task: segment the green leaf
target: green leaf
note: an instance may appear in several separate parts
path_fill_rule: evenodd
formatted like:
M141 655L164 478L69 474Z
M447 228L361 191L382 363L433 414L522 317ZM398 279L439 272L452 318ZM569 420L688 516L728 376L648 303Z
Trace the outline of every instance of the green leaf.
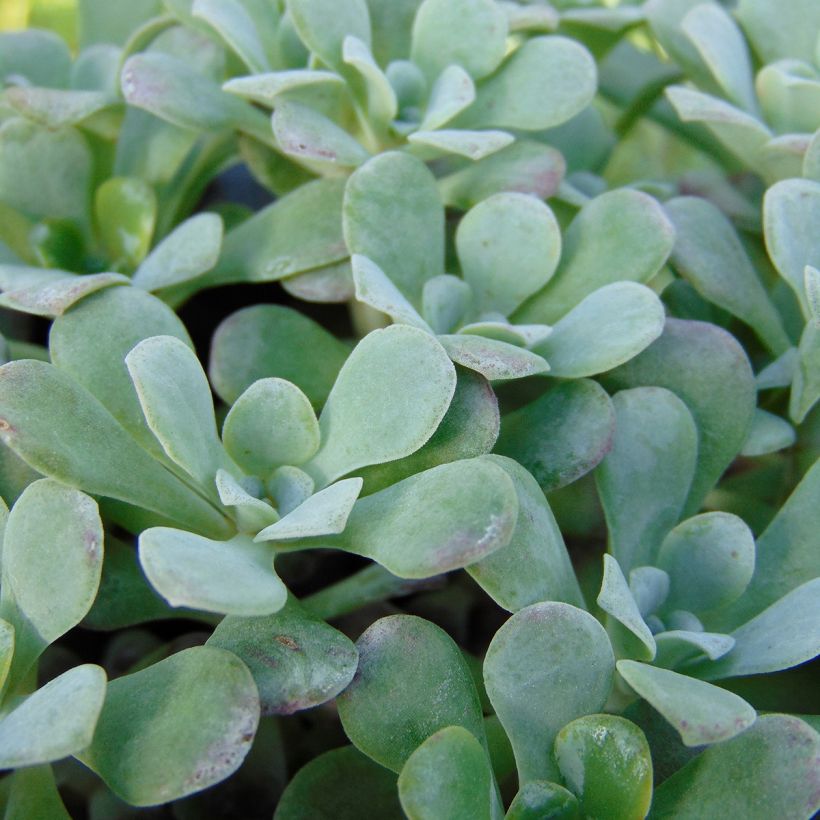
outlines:
M417 450L429 439L444 416L455 391L456 381L455 369L440 344L426 332L403 325L396 325L371 333L359 343L341 369L319 419L323 445L305 468L322 487L356 468L402 458Z
M549 364L539 355L515 345L482 336L468 334L440 335L439 341L454 362L478 372L490 381L522 378L547 372L550 368Z
M204 789L226 778L240 766L252 743L259 719L259 703L255 685L247 668L234 654L212 647L194 647L180 652L141 671L121 677L109 683L104 705L91 746L80 756L82 761L100 776L119 797L132 805L143 806L165 803ZM156 719L160 712L165 719Z
M492 195L507 191L533 195L540 199L547 199L556 193L564 175L565 163L560 152L541 143L518 139L513 145L441 178L438 182L441 197L446 205L466 210Z
M655 637L658 653L654 661L655 665L667 668L679 667L683 662L702 654L706 655L709 659L714 660L723 656L733 648L735 643L734 638L724 634L689 630L678 628L656 634ZM667 621L674 623L679 612L674 612L667 616ZM703 629L701 624L693 624L693 628Z
M522 307L515 316L518 321L552 324L563 316L585 297L607 284L626 281L647 282L660 270L671 252L674 241L674 229L660 205L648 195L632 189L618 189L596 197L586 204L572 222L564 237L562 261L558 271L545 288Z
M256 478L244 477L242 483L230 473L223 469L219 469L216 474L215 483L220 502L225 506L234 508L237 528L241 533L254 535L261 529L279 520L279 514L267 499L262 499L257 496L261 494L261 487Z
M405 153L387 152L374 157L350 176L345 191L343 211L344 237L350 252L368 257L385 272L414 306L419 306L423 284L432 277L444 272L444 209L432 174L421 161Z
M273 132L277 145L283 153L298 160L308 161L324 166L349 168L359 166L369 158L370 154L362 147L360 143L329 118L307 106L293 101L283 101L277 103L272 120Z
M474 161L478 161L499 151L513 143L516 139L512 134L497 130L442 129L434 131L416 131L408 137L409 144L421 146L427 150L423 152L428 156L452 154L462 156Z
M134 177L114 177L107 180L96 190L94 204L95 216L102 242L113 265L118 268L132 269L140 264L150 249L157 215L157 198L152 188L142 180Z
M518 611L498 630L490 644L484 663L484 680L490 700L513 746L521 784L534 780L557 779L557 769L551 753L554 740L560 729L576 717L601 710L612 688L614 657L606 632L597 620L584 611L563 603L539 603Z
M277 469L268 480L266 484L270 497L274 500L278 511L282 515L287 515L313 494L315 485L311 477L297 467L285 465Z
M619 716L598 714L583 716L566 725L557 736L555 743L555 757L566 784L578 797L583 815L600 820L620 820L624 818L643 818L647 816L652 798L653 768L649 745L641 729L633 723Z
M87 219L91 180L92 155L86 141L79 131L69 128L56 131L19 118L8 118L0 128L0 201L34 218L47 217L73 219L82 223Z
M342 233L342 199L345 180L330 179L314 181L301 186L260 211L226 234L222 255L217 265L200 283L210 285L240 282L265 282L274 281L345 260L349 256Z
M384 127L396 118L398 111L398 103L396 94L387 77L375 60L368 45L355 36L347 36L343 42L343 58L345 63L353 67L360 76L365 85L367 104L367 110L372 120Z
M396 323L407 324L432 333L431 328L392 281L376 264L366 257L354 253L351 260L356 299L391 318Z
M353 35L369 46L371 41L370 21L366 0L288 0L287 7L300 37L309 50L324 63L338 71L344 67L342 52L343 42L346 36Z
M755 564L755 544L753 535L746 524L737 516L722 512L709 512L687 519L672 529L664 539L657 557L657 565L669 574L670 589L665 606L669 609L684 609L697 613L705 612L731 603L741 596L752 578Z
M162 451L147 424L125 363L125 357L140 341L153 336L173 336L187 344L191 344L185 327L173 311L162 301L136 288L108 288L84 299L53 321L49 336L49 350L52 362L95 396L144 448L158 454Z
M811 317L801 336L789 407L789 415L795 423L802 423L820 398L820 324Z
M28 269L17 266L5 266L0 277L25 282L27 280L31 283L5 291L0 297L0 306L10 309L44 317L60 317L76 304L95 292L128 283L127 277L117 273L107 273L77 276L63 271L41 270L44 275L26 276L29 271L33 273L39 269Z
M133 31L154 15L159 14L161 6L159 0L134 0L121 9L115 9L105 0L78 0L78 20L80 43L82 47L95 43L108 43L124 45Z
M495 450L518 461L533 475L544 492L551 492L575 481L597 466L611 448L615 425L614 409L608 395L597 383L590 380L576 380L557 384L538 399L503 417L500 436Z
M58 792L51 766L44 765L19 769L11 775L7 801L5 809L4 820L71 820Z
M656 791L653 806L653 816L661 820L701 820L704 806L721 816L733 816L759 820L775 817L811 817L820 807L820 798L814 785L816 781L816 758L820 749L820 735L799 719L784 715L767 715L758 719L754 726L730 741L709 748L661 784Z
M812 0L790 0L775 7L765 0L740 0L736 12L739 21L763 62L771 62L780 58L792 57L811 62L814 58L816 51L816 32L820 26L820 10Z
M86 664L74 668L54 679L25 699L0 719L0 769L24 767L58 760L81 751L91 743L105 695L106 674L102 667L92 664Z
M236 53L252 72L259 73L269 70L270 66L253 19L240 0L194 0L191 9L193 17L203 20L209 24Z
M559 226L550 208L532 196L516 193L500 193L486 199L467 213L459 224L456 235L456 244L464 278L473 289L474 299L473 308L477 313L496 312L506 316L513 312L524 300L542 288L554 273L561 251L561 238Z
M247 76L234 78L228 81L222 86L223 90L249 99L269 107L273 107L279 95L291 90L324 85L339 85L344 82L343 77L329 71L304 69L295 69L265 73L258 73Z
M277 378L265 378L255 382L237 398L224 421L222 435L227 452L246 473L265 478L279 465L299 465L309 460L318 450L320 442L319 424L309 400L300 389L288 381Z
M358 652L350 640L302 607L294 598L289 598L285 606L276 613L265 617L248 618L227 616L217 627L207 644L231 651L247 664L257 685L263 715L288 714L317 706L334 698L351 682L357 667Z
M24 31L3 31L0 35L0 75L6 83L8 75L18 75L26 78L30 85L51 88L65 88L68 84L71 68L72 56L65 41L53 32L32 28Z
M804 179L790 179L778 182L767 190L763 202L763 219L767 250L778 271L794 291L800 301L805 317L809 318L810 314L805 289L805 265L820 267L820 244L815 227L820 216L820 182Z
M275 541L338 534L344 531L348 518L362 487L362 478L350 478L335 483L308 498L304 502L278 521L266 527L256 536L255 541Z
M637 388L617 393L613 399L616 422L612 448L596 470L596 483L607 520L610 550L624 571L651 563L665 535L679 519L689 492L698 451L698 435L691 413L677 396L664 388Z
M768 454L789 448L796 442L796 431L788 422L776 415L760 409L756 408L748 437L741 451L741 455L748 457L755 457Z
M215 390L226 403L232 404L258 379L277 377L294 383L304 392L314 407L323 405L349 352L348 348L318 324L297 311L278 305L255 305L233 313L218 326L212 339L209 372Z
M423 119L419 127L421 131L433 131L447 124L472 103L475 99L475 86L470 76L460 65L452 64L444 68L432 84Z
M505 14L493 0L425 0L420 5L413 24L411 58L425 73L430 82L449 66L454 64L462 67L473 77L478 79L493 73L504 58L508 29ZM452 31L458 31L458 37L451 36Z
M801 140L807 154L809 149L805 147L808 135L815 131L820 115L820 81L816 70L806 63L795 60L783 60L763 67L758 74L755 84L765 118L776 131ZM796 159L800 165L806 161L802 156ZM796 132L804 132L799 137Z
M563 786L545 781L534 780L522 785L512 802L505 816L505 820L581 820L580 809L577 798ZM543 7L524 7L538 9Z
M98 91L70 90L33 87L11 87L7 88L3 100L27 119L55 130L79 124L112 103L112 96Z
M153 291L192 280L211 270L216 264L220 253L223 235L223 221L217 214L201 213L186 220L156 246L133 275L133 284L146 290Z
M345 731L356 747L377 762L399 773L412 753L433 733L449 726L462 726L485 746L485 740L480 703L471 675L459 649L447 633L428 621L409 615L395 615L378 620L363 633L356 645L359 652L359 666L354 680L337 700L340 718Z
M499 606L512 612L544 600L561 601L583 607L584 603L562 536L546 499L538 484L528 472L513 460L502 456L488 456L487 460L501 467L512 480L517 494L519 511L517 522L509 543L487 557L467 567L468 572Z
M607 620L608 629L616 654L621 657L637 657L643 660L653 660L656 653L656 646L654 638L642 615L618 563L612 556L605 554L603 558L604 570L600 592L597 598L597 605L612 618Z
M404 820L397 793L396 775L362 755L353 746L344 746L324 753L314 758L297 772L286 788L276 808L274 820L307 820L324 816L340 820L359 820L368 814L384 820Z
M15 632L13 624L3 619L0 619L0 691L5 691L5 687L11 666L13 658L15 646Z
M634 691L645 699L674 726L686 746L699 746L725 742L743 732L755 722L757 716L754 708L736 694L718 687L672 671L629 660L622 660L617 663L618 671Z
M144 530L139 539L140 563L150 583L173 607L183 606L215 613L245 616L259 616L272 614L284 606L288 592L272 567L274 555L269 546L255 544L248 536L239 535L228 541L215 541L181 530L163 527Z
M478 85L476 101L456 120L456 127L482 128L487 127L513 128L533 131L554 127L569 120L589 105L596 93L597 77L595 63L588 51L577 42L564 37L550 36L530 39L510 56L493 76Z
M810 319L814 321L815 325L820 325L820 270L807 264L804 270L804 287L810 314Z
M643 285L628 281L609 284L589 294L555 325L551 334L534 349L550 362L552 376L569 378L583 378L607 371L628 361L645 349L662 333L665 321L663 305L653 291Z
M712 680L773 672L792 667L816 657L820 651L820 631L817 626L820 621L820 578L814 578L789 592L762 612L731 633L735 641L734 649L716 661L705 660L686 666L687 673Z
M778 313L756 273L732 225L718 208L705 199L693 197L679 197L666 203L665 208L676 230L676 240L671 260L676 269L706 298L739 318L751 327L772 352L779 355L791 345Z
M743 446L751 426L756 400L754 378L745 351L729 333L713 325L701 322L667 319L663 334L645 351L607 376L606 384L616 389L649 385L664 387L673 392L686 403L698 428L697 466L684 514L692 514L700 508L703 499Z
M410 820L436 820L445 817L455 820L490 820L492 813L492 802L494 783L487 754L473 734L461 726L450 726L436 732L429 737L411 754L401 771L398 781L399 795L403 809Z
M472 302L472 290L463 279L449 274L442 274L433 277L425 282L422 294L422 313L435 333L441 334L453 331L466 317Z
M96 503L86 495L49 479L42 479L28 485L9 514L3 543L2 584L2 607L4 616L15 626L17 644L27 643L32 632L40 650L77 625L90 609L96 595L102 569L103 531Z

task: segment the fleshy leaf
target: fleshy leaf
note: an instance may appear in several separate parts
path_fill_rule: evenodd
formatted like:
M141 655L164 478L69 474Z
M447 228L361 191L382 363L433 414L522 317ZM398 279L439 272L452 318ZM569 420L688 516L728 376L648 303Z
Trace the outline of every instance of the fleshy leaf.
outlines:
M224 421L222 435L227 452L246 473L266 479L277 465L299 465L309 460L319 448L320 440L319 425L309 400L301 390L289 381L277 378L267 378L256 381L236 399Z
M398 782L399 795L403 809L410 820L436 820L445 817L455 820L490 820L492 812L493 777L485 750L471 732L461 726L451 726L439 730L426 739L409 757L401 771Z
M588 295L553 327L553 332L534 349L550 362L552 376L571 378L583 378L607 371L628 361L646 348L662 333L665 321L663 305L653 291L643 285L632 282L619 282L604 286Z
M666 203L665 208L676 230L676 240L671 260L679 272L706 298L739 318L754 329L763 342L776 354L781 353L791 345L778 313L756 273L732 225L718 208L705 199L693 197L680 197Z
M290 714L322 704L335 697L350 683L356 670L358 658L357 650L350 640L302 607L295 599L289 598L284 607L275 614L264 617L248 618L227 616L217 627L207 644L231 651L247 664L257 685L263 715Z
M494 130L443 129L432 131L417 131L411 134L408 138L409 143L428 149L427 154L440 155L453 154L465 157L474 161L478 161L497 152L510 145L516 140L512 134L502 131Z
M259 73L269 70L270 67L261 41L252 18L240 0L194 0L191 9L192 16L203 20L213 28L237 54L252 72Z
M487 456L488 460L504 469L513 481L518 499L519 515L510 542L504 547L467 568L471 576L499 605L511 612L544 600L561 601L580 606L584 604L561 533L539 485L525 469L511 459L500 456Z
M533 475L546 494L573 482L597 466L611 448L615 425L614 409L608 395L597 383L590 380L576 380L558 384L537 400L504 416L496 451L517 460Z
M644 385L655 385L672 391L686 403L698 427L697 467L684 514L692 514L700 508L703 499L743 446L751 426L756 400L754 377L745 351L730 334L715 325L694 321L667 319L663 334L646 351L606 376L606 384L616 389Z
M254 543L249 537L240 535L228 541L216 541L181 530L163 527L144 530L139 539L140 562L148 579L158 592L172 605L231 615L256 616L268 615L283 608L288 592L273 568L273 553L268 545Z
M275 523L265 528L256 536L255 541L275 541L337 534L343 532L348 518L362 487L362 479L357 477L338 481L305 500L301 505Z
M478 314L494 311L506 316L513 312L525 299L542 288L554 273L561 251L561 237L558 224L549 206L531 196L515 193L500 193L486 199L467 213L460 221L456 235L456 244L464 278L472 288L474 296L473 309Z
M399 773L411 755L432 733L449 726L462 726L485 746L485 740L480 703L471 675L460 650L446 632L428 621L409 615L395 615L378 620L365 631L357 642L359 665L353 683L336 699L344 731L358 749L385 767Z
M79 757L123 800L135 806L156 805L178 799L225 779L240 766L252 743L259 720L259 701L254 682L246 666L232 653L212 647L194 647L177 653L145 669L110 681L92 745ZM160 709L165 719L156 720Z
M0 306L10 309L44 317L55 317L63 315L75 304L97 291L128 283L127 277L117 273L104 273L80 276L57 274L45 281L24 287L6 290L0 296Z
M793 426L781 417L761 409L756 408L749 434L740 454L747 457L754 457L764 455L785 449L793 445L796 440L796 432Z
M756 712L747 702L734 693L718 687L672 671L629 660L622 660L617 663L618 671L632 688L666 718L677 729L685 746L697 746L718 743L728 740L744 731L756 721Z
M8 621L0 618L0 691L5 691L5 687L11 666L15 647L15 633L14 626Z
M203 213L192 217L181 224L155 248L142 263L133 276L133 284L146 290L152 291L190 281L209 271L216 265L221 249L223 233L223 221L217 214Z
M746 524L737 516L722 512L709 512L688 519L677 525L664 539L657 557L657 564L670 575L670 589L666 604L669 609L686 609L697 614L729 604L741 596L752 578L755 564L755 548L754 537Z
M386 152L368 161L349 178L345 191L343 213L345 241L350 252L368 257L384 271L414 306L419 306L423 284L433 276L443 273L444 255L444 209L432 174L421 161L404 153Z
M584 611L564 603L539 603L518 611L496 633L489 647L484 663L484 678L489 698L511 741L521 782L557 778L557 769L551 751L555 737L564 725L579 716L600 710L610 694L614 669L614 657L606 632L596 619ZM573 686L565 686L571 679Z
M648 195L632 189L619 189L597 196L584 206L565 233L561 265L546 287L519 310L515 318L520 321L553 324L587 296L607 284L626 281L646 282L652 278L667 260L674 243L674 229L660 205Z
M505 816L505 820L541 820L545 818L552 820L580 820L581 816L577 798L569 791L560 785L546 781L533 780L522 785L512 802ZM527 6L522 8L540 9L545 7Z
M632 569L629 574L629 588L634 598L643 619L653 614L660 608L668 596L670 583L669 575L663 570L653 566L645 566Z
M207 378L194 352L183 342L172 336L158 336L141 341L126 357L125 361L138 395L147 423L169 457L203 487L211 486L218 469L227 466L227 459L217 433L213 404Z
M780 58L793 57L809 62L815 57L817 44L816 33L820 24L820 10L812 0L792 0L774 7L766 0L740 0L736 12L738 18L758 54L764 62L771 62Z
M54 679L25 699L0 720L0 769L24 767L54 761L82 751L91 743L98 717L103 706L106 688L106 675L101 666L86 664L74 668Z
M349 352L348 348L318 324L295 310L279 305L255 305L233 313L218 326L212 340L209 369L209 375L216 391L226 403L232 404L257 380L269 377L277 377L294 383L302 390L315 407L323 405Z
M641 729L629 720L615 715L596 714L580 717L566 725L557 736L555 743L555 756L565 783L577 795L583 815L601 820L620 820L624 818L643 818L647 816L652 798L653 768L649 745Z
M432 330L394 283L371 259L354 253L351 259L352 269L356 292L356 299L387 315L396 323L407 324L432 333Z
M698 437L694 421L685 404L671 392L662 388L636 388L618 393L613 398L616 421L612 449L597 468L596 482L607 520L610 550L624 571L651 563L665 535L679 519L689 491L698 451Z
M814 318L810 318L803 331L798 350L798 354L789 406L789 414L793 421L798 424L803 422L820 398L820 326Z
M243 484L224 469L219 469L216 474L215 483L220 502L225 506L234 508L238 530L243 533L254 535L261 529L279 520L279 514L268 501L251 494L250 490L257 491L257 487L252 486L255 479L246 477Z
M656 645L653 635L643 618L617 561L612 556L604 554L603 558L604 566L603 579L597 601L600 608L610 616L612 620L608 620L608 627L615 651L621 657L637 657L643 660L653 660L656 653Z
M719 815L754 818L789 817L811 817L820 807L820 799L816 787L816 759L820 749L820 735L799 719L784 715L767 715L759 718L753 726L732 740L709 748L663 782L656 790L653 806L653 817L681 820L701 820L704 806Z
M516 379L546 373L550 368L546 360L532 352L511 344L482 336L468 334L440 335L439 340L453 361L481 374L490 381Z
M287 6L300 37L307 47L324 63L337 70L344 66L342 51L345 37L353 35L369 46L371 39L370 21L366 0L288 0Z
M115 269L126 268L130 270L140 264L150 249L155 226L158 205L156 196L150 185L137 177L112 177L97 188L94 199L94 212L101 240Z
M447 411L456 386L455 369L440 344L426 332L404 325L396 325L371 333L359 343L341 369L319 419L322 441L321 448L305 468L322 487L356 468L402 458L420 448L431 436Z
M453 64L461 66L474 78L479 79L492 73L504 58L507 33L507 21L503 12L493 0L424 0L417 12L413 26L411 58L423 70L430 80L438 76L444 69ZM458 37L449 36L454 29L460 33Z
M308 817L332 817L336 820L360 820L369 813L384 820L404 820L405 816L399 803L396 782L396 775L363 755L352 746L345 746L324 753L314 758L297 772L288 784L276 808L274 820L304 820Z
M422 293L422 314L436 334L445 334L451 332L465 319L472 303L472 291L468 284L461 278L448 274L441 274L430 279L425 283Z
M731 636L718 633L698 631L689 631L681 628L677 628L654 635L658 652L653 664L666 668L676 668L684 661L690 660L697 655L704 654L713 661L727 653L734 647L735 641ZM667 622L672 619L667 615Z
M287 91L323 85L339 85L343 82L343 78L333 72L327 71L303 69L296 69L267 73L257 73L249 76L233 78L223 85L223 90L248 98L263 105L274 106L277 97Z
M447 124L456 116L473 102L475 98L475 86L470 76L460 65L453 64L444 68L433 84L430 93L424 117L419 127L423 131L430 131L438 129Z
M387 77L375 60L368 45L355 36L346 36L343 42L343 58L345 63L353 67L359 74L365 85L368 112L373 120L382 125L386 125L396 118L398 111L398 103L396 95Z
M480 128L493 127L538 130L554 127L567 121L584 109L592 100L596 90L597 78L595 62L587 50L577 42L564 37L550 36L530 39L510 56L496 73L478 86L476 100L455 122L456 127Z
M20 768L11 775L4 820L30 820L30 818L43 818L43 820L71 820L58 791L51 765L45 765Z

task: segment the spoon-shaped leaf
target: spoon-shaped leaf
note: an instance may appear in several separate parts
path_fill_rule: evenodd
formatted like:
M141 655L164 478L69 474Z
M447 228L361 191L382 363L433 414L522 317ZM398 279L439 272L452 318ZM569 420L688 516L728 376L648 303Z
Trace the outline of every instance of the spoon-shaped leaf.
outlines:
M305 467L321 487L356 468L402 458L417 450L429 439L444 416L455 391L456 379L455 369L440 344L426 332L408 326L396 325L371 333L359 343L341 369L319 419L322 441L319 451Z
M433 276L443 273L444 257L444 210L433 176L423 162L405 153L387 152L374 157L350 176L345 191L343 213L345 241L350 252L366 256L379 266L414 305L419 306L424 283Z
M429 332L433 331L390 278L371 260L359 254L353 254L351 261L356 299L388 316L396 323L407 324Z
M209 375L217 393L227 404L233 404L255 381L268 377L279 377L297 385L315 407L323 405L349 352L348 348L311 319L292 309L278 305L256 305L233 313L216 328L211 345Z
M366 630L358 640L359 666L354 680L337 700L340 718L345 731L356 747L377 762L399 773L411 755L432 733L449 726L460 726L467 730L484 745L485 741L480 703L470 672L460 651L449 635L433 624L415 616L397 615L380 619Z
M288 714L319 705L337 696L352 680L357 666L358 652L350 640L302 607L295 599L289 598L284 607L273 615L252 618L227 616L217 627L207 644L231 651L247 664L257 685L263 715Z
M526 470L513 460L502 456L489 456L485 458L500 467L513 479L518 499L519 515L510 541L506 546L468 567L468 572L499 605L512 612L543 600L562 601L580 606L584 603L562 536L545 497L538 484Z
M284 379L266 378L256 381L238 397L225 419L222 435L226 450L238 465L248 474L266 478L277 466L302 464L313 456L319 448L320 438L319 425L309 400L299 388Z
M287 7L299 36L311 52L327 65L337 70L344 68L343 55L343 44L345 37L353 35L369 46L371 41L371 31L369 15L366 0L289 0Z
M702 500L743 446L751 425L756 400L754 378L745 351L729 333L713 325L701 322L667 319L663 334L645 351L607 376L606 384L616 389L644 385L655 385L670 390L686 403L698 427L697 467L684 514L692 514L700 508Z
M124 359L137 393L148 425L169 457L203 487L211 486L218 469L228 466L228 460L218 436L211 393L207 378L194 352L181 340L168 336L157 336L141 341Z
M191 9L192 17L202 19L212 27L248 67L254 73L264 72L270 68L262 42L254 25L254 21L240 0L194 0Z
M438 129L445 125L474 101L475 97L475 86L470 76L460 65L452 64L443 69L432 85L424 117L419 128L424 131L429 131Z
M468 334L441 335L438 339L453 361L479 373L490 381L516 379L548 372L550 367L547 361L540 356L530 351L512 344L483 336Z
M731 636L718 633L699 631L690 631L679 627L654 635L657 648L657 655L654 661L654 665L666 668L675 668L697 655L704 654L712 660L722 657L734 647L736 641ZM667 615L667 621L672 620Z
M490 644L484 663L484 678L489 698L511 741L521 782L557 778L557 769L551 753L554 740L560 729L576 717L600 710L611 692L614 668L614 657L606 632L595 618L582 610L564 603L539 603L518 611L498 631Z
M816 787L816 761L820 748L820 735L799 719L784 715L767 715L759 718L753 726L732 740L709 748L665 781L656 789L653 806L653 817L680 820L701 820L705 806L719 815L751 818L792 817L811 817L820 807L820 799Z
M688 495L697 457L698 435L692 416L684 403L671 392L662 388L636 388L618 393L613 398L616 423L612 449L596 469L596 482L607 521L610 549L624 571L651 563L663 538L679 519Z
M117 285L127 284L127 278L118 273L107 273L78 276L62 272L43 270L49 277L25 286L6 289L0 296L0 306L8 309L45 317L59 317L77 303L96 292ZM4 266L7 270L18 266Z
M505 820L542 820L547 817L551 820L580 820L581 816L578 800L572 793L560 785L546 781L538 781L534 780L522 785L512 802L505 816Z
M396 783L396 775L363 755L352 746L345 746L320 754L299 770L288 784L276 808L274 820L303 820L325 816L340 820L359 820L368 814L386 820L404 820L405 816L399 802Z
M295 69L265 73L257 73L247 76L234 78L228 81L222 86L224 90L244 97L267 106L273 106L278 96L288 91L297 89L323 85L338 85L344 82L342 77L333 72L327 71L303 69Z
M261 529L279 520L279 513L268 500L257 497L261 494L261 486L254 477L244 477L241 482L225 469L219 469L216 475L215 483L220 502L227 507L233 507L236 515L237 529L242 533L254 535Z
M165 803L204 789L226 778L240 766L252 743L259 720L259 701L253 678L245 665L232 653L213 647L195 647L180 652L141 671L121 677L109 683L104 705L91 746L79 757L121 798L132 805L143 806Z
M660 205L648 195L632 189L619 189L602 194L586 204L572 222L565 234L561 265L546 287L523 306L515 316L518 321L553 324L587 296L607 284L626 281L646 282L654 276L668 258L674 244L674 229Z
M101 666L86 664L74 668L54 679L28 697L0 719L0 769L15 768L55 761L81 751L91 743L98 717L103 706L106 688L106 675Z
M685 746L697 746L723 742L741 733L754 723L757 717L754 708L734 693L683 674L630 660L622 660L617 663L618 671L630 686L668 720L680 734Z
M353 67L364 83L366 91L367 110L371 118L377 123L383 126L387 125L396 118L398 111L398 103L396 94L387 77L374 58L369 46L353 35L346 37L343 42L343 58L345 63Z
M162 527L144 530L139 539L139 561L148 579L158 592L173 606L182 606L217 613L247 616L267 615L281 609L287 599L287 591L273 568L273 554L267 545L255 544L249 537L241 535L227 541L214 541L185 531Z
M514 143L515 137L508 132L496 130L443 129L432 131L416 131L408 137L409 144L423 147L420 153L426 157L433 157L449 154L454 154L474 161L478 161L493 154Z
M459 224L456 236L456 245L464 277L473 289L473 308L477 313L496 312L506 316L511 313L528 297L543 287L555 271L561 251L561 237L557 221L549 207L532 196L516 193L500 193L486 199L467 213Z
M730 603L740 597L752 578L755 562L755 544L753 535L746 524L738 517L728 513L710 512L690 518L678 525L664 538L656 563L670 575L670 590L665 605L670 609L685 609L698 614Z
M615 428L615 413L608 395L596 382L589 380L576 380L558 384L538 399L504 416L496 451L518 461L533 475L545 494L573 482L597 466L610 449Z
M566 785L578 796L584 816L604 820L641 819L647 816L652 797L653 768L649 745L641 729L633 723L619 716L597 714L583 716L566 725L557 736L555 743L555 756Z
M197 532L206 531L218 536L227 534L230 530L224 516L140 448L127 432L92 395L53 365L33 360L22 360L3 365L0 372L0 439L38 471L90 493L117 499L161 514Z
M401 771L398 781L399 795L403 809L410 820L436 820L445 817L455 820L488 820L492 817L493 777L486 751L472 733L461 726L451 726L440 730L430 736L411 754Z

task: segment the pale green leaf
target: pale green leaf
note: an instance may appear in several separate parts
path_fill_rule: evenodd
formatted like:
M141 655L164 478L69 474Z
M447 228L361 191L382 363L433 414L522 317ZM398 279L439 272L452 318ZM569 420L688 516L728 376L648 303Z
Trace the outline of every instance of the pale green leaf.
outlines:
M356 298L359 301L390 317L396 323L407 324L432 333L432 330L389 277L373 262L365 256L354 254L351 259Z
M275 104L278 96L291 90L326 85L339 85L344 82L342 77L333 72L322 70L295 69L266 73L259 73L231 79L222 86L223 90L241 96L270 107Z
M604 554L603 558L604 568L601 588L597 598L597 605L612 618L608 622L615 650L620 657L637 657L643 660L653 660L656 653L655 640L641 613L618 563L612 556ZM621 627L616 629L616 623Z
M547 361L535 353L511 344L482 336L468 334L440 335L439 341L453 361L463 366L478 372L490 381L516 379L548 372L550 367Z
M194 0L191 9L193 17L203 20L209 24L236 53L252 72L260 73L270 69L263 45L257 32L254 21L240 0Z
M432 84L424 115L419 127L423 131L432 131L438 129L447 124L472 103L475 99L475 86L471 77L460 65L453 64L445 67Z
M344 63L342 54L344 38L353 35L369 46L371 41L371 29L367 4L365 0L288 0L287 7L297 31L304 44L325 64L337 70L343 67Z
M54 272L56 275L29 285L4 291L0 297L0 306L13 310L50 318L61 316L76 304L95 292L128 283L127 277L117 273L105 273L79 276Z
M756 408L749 434L740 454L747 457L754 457L776 452L791 447L796 441L796 431L790 424L779 416L758 408Z
M444 129L432 131L416 131L407 138L411 145L422 146L427 154L438 155L454 154L465 157L474 161L478 161L497 152L510 145L515 141L514 135L503 131L491 130Z

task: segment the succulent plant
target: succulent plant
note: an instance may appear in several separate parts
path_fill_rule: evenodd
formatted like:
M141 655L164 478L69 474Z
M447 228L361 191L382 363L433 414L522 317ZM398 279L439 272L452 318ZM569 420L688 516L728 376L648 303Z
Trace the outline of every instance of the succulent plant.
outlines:
M0 772L0 804L7 818L242 817L441 820L575 818L810 818L820 809L816 658L820 650L820 9L815 0L606 0L69 0L55 17L44 0L19 4L41 28L0 32Z

